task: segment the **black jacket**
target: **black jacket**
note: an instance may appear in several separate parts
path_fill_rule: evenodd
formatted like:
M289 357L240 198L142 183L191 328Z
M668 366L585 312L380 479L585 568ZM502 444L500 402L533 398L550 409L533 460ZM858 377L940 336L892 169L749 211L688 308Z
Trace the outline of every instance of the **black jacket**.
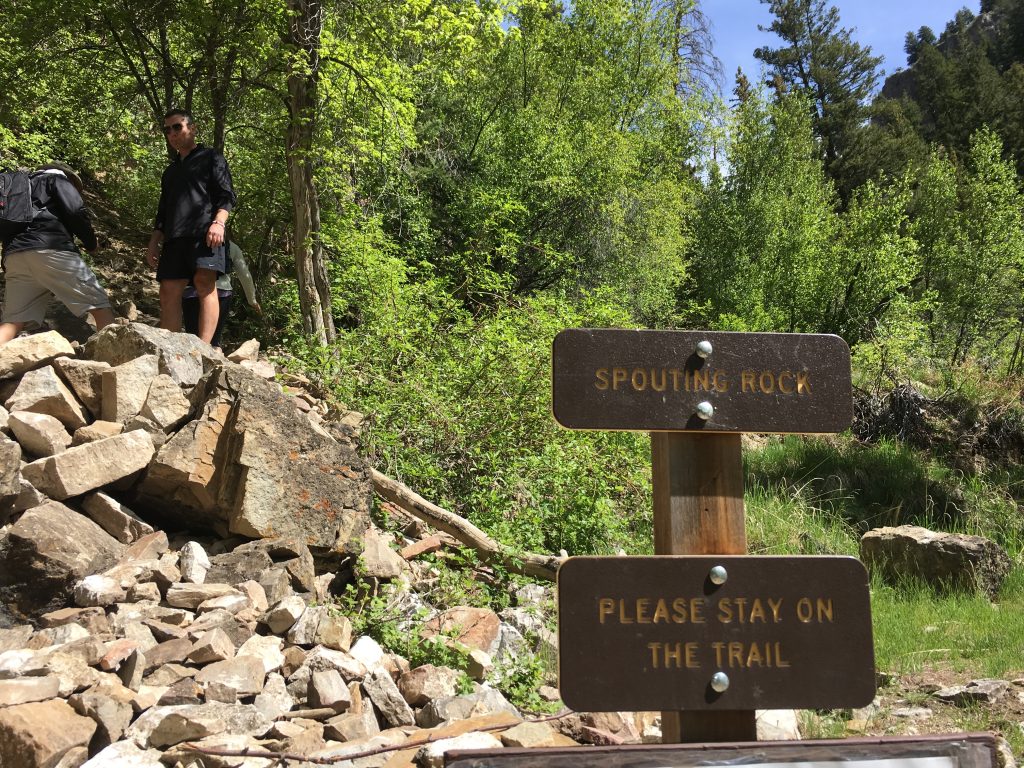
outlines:
M47 249L79 253L74 241L76 235L88 251L96 249L97 241L90 217L82 198L73 184L61 173L36 172L31 174L32 198L36 213L32 221L25 230L4 241L3 256L20 251Z
M204 237L218 209L232 210L236 199L228 166L223 154L199 143L184 159L177 157L164 171L161 182L161 193L153 228L164 233L165 240L186 237L191 238Z

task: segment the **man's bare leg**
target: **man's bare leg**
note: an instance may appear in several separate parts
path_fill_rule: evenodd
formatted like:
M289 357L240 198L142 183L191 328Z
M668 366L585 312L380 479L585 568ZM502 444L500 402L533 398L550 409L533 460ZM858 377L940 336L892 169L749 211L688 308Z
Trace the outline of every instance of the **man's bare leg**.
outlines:
M24 327L25 323L9 322L0 323L0 344L6 343L16 337Z
M89 311L96 325L96 330L98 331L115 321L114 315L112 311L109 307L104 308L99 308Z
M160 300L160 328L180 333L182 326L181 297L189 281L183 279L165 279L160 282L159 296Z
M196 289L199 302L198 335L205 343L210 343L215 333L219 318L220 307L216 288L217 272L209 269L198 269L193 277L193 283Z

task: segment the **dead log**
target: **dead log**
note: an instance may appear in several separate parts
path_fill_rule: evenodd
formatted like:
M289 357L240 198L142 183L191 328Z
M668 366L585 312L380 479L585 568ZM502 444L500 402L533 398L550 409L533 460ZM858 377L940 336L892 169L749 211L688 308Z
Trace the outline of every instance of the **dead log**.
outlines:
M529 553L511 553L466 519L428 501L403 484L376 470L372 470L373 486L378 495L431 526L452 536L465 545L476 551L483 561L497 562L509 571L553 582L562 559L558 556Z

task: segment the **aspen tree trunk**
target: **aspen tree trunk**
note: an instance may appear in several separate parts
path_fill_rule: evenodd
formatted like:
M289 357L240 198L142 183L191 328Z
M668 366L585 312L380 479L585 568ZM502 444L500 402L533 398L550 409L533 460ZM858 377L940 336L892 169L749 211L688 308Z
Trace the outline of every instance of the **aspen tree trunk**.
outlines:
M304 332L322 344L333 341L335 332L331 310L331 296L320 238L320 209L312 165L313 123L318 90L319 50L325 13L319 0L288 0L290 15L287 39L296 57L287 81L290 121L287 134L286 158L293 208L294 254L303 327Z

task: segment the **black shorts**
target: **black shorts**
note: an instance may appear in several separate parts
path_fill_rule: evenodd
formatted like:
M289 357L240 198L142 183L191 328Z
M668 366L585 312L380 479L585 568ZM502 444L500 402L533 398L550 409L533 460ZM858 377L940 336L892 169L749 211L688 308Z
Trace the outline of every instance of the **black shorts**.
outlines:
M226 273L226 249L223 245L212 248L205 243L205 235L200 238L175 238L164 242L157 268L156 277L158 281L167 280L191 280L198 269L210 269L219 275Z

